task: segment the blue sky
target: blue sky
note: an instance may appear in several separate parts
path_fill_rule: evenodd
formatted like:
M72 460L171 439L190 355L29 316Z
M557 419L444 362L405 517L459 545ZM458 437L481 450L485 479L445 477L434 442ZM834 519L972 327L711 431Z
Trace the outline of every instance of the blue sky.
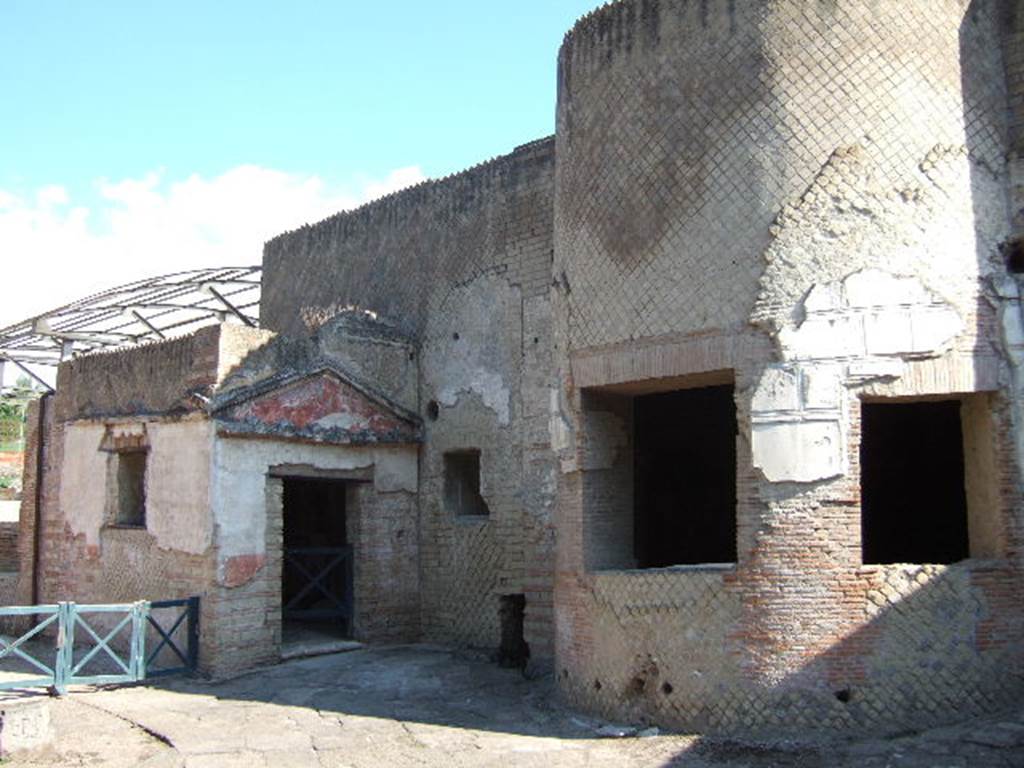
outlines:
M258 263L260 243L273 234L418 180L456 171L554 131L556 52L564 33L596 0L525 0L504 4L446 0L379 4L347 2L202 2L2 0L0 8L0 256L8 281L23 288L0 302L0 326L102 288L142 276L211 264Z

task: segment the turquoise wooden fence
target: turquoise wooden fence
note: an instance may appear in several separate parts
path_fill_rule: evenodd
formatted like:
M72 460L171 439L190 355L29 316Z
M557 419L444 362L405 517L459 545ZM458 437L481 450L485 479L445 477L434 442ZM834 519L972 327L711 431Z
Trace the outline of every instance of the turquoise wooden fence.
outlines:
M63 696L69 685L127 683L154 677L191 672L196 669L198 658L198 597L152 602L145 601L123 604L80 604L65 602L47 605L0 607L0 617L28 617L35 624L15 639L0 635L0 690L47 686ZM147 628L153 629L159 641L150 653L146 653ZM4 675L4 660L21 662L19 670ZM168 608L175 613L170 620L161 618ZM170 664L161 664L160 659L170 656L174 661ZM160 618L152 612L160 608Z

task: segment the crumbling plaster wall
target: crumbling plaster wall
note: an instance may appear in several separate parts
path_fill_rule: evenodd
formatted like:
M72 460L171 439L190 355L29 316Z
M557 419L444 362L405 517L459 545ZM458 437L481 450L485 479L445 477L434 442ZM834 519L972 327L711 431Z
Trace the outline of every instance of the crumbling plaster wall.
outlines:
M149 440L147 491L152 499L147 511L148 520L162 519L150 529L114 526L107 495L111 454L99 449L110 424L99 422L59 422L51 402L62 398L58 392L47 406L41 499L38 562L32 533L36 518L35 497L22 510L23 543L18 591L20 603L71 600L82 603L129 602L142 599L157 600L209 594L215 566L208 515L210 429L208 422L194 417L148 422ZM202 636L201 658L204 664L215 661L215 648ZM123 420L114 422L114 429L138 431L142 422ZM182 468L191 475L186 481L172 473ZM33 485L38 481L33 463L30 475ZM39 593L33 595L32 577L37 579ZM210 617L203 603L203 618Z
M416 412L418 403L418 364L415 339L392 324L360 310L349 310L333 317L308 336L298 337L272 335L268 342L246 356L217 387L218 396L223 397L242 387L250 386L294 372L309 371L325 360L331 362L361 383L406 409Z
M423 611L425 636L433 640L464 643L483 648L495 648L500 637L497 595L523 592L523 529L531 523L524 512L520 491L522 480L522 448L513 426L519 422L519 368L522 334L522 301L519 290L500 277L485 275L452 290L445 310L429 318L421 352L424 369L423 392L438 403L438 418L426 420L420 505L423 536L424 573L432 588L425 589ZM488 516L460 516L445 503L444 453L467 449L480 450L480 492L489 509Z
M212 545L212 528L209 511L212 428L209 421L200 416L182 421L138 421L114 423L76 422L67 425L64 432L63 462L61 469L61 514L72 536L83 537L86 546L100 546L104 527L114 523L111 502L112 463L117 455L103 448L104 437L111 433L133 432L144 436L147 449L146 478L146 528L158 547L197 555L205 553Z
M495 649L500 639L498 623L499 595L526 594L525 634L534 659L551 659L551 573L554 542L553 520L554 474L546 426L551 388L550 288L554 141L546 138L451 178L430 182L272 240L265 247L261 318L266 327L295 337L317 330L329 348L330 318L349 307L372 311L415 339L419 384L415 408L424 418L419 494L423 638ZM456 520L443 502L443 455L446 450L471 448L481 450L481 490L491 509L486 520ZM430 420L430 402L436 403L438 419Z
M209 509L213 430L193 392L206 396L251 351L272 338L267 332L225 324L203 329L191 336L145 345L136 349L86 356L64 363L58 371L58 393L46 399L46 420L41 431L32 426L33 452L39 439L43 439L43 477L37 478L34 461L25 466L31 497L22 510L22 567L18 589L20 602L70 600L102 603L201 596L203 624L212 619L210 595L215 581L216 557ZM112 446L119 441L147 448L147 528L127 528L113 525ZM200 659L206 669L216 669L218 650L210 633L201 634ZM39 484L39 560L35 561L36 488ZM33 578L38 582L38 593L33 596Z
M419 635L419 581L415 492L419 483L416 446L328 446L291 441L217 436L213 444L213 478L210 506L217 543L215 587L208 598L210 618L204 630L217 650L219 673L278 660L280 651L281 634L282 478L293 475L355 478L347 512L354 554L355 631L360 640L394 642L411 641Z
M997 322L1007 280L998 249L1006 237L1006 89L999 43L1003 19L999 2L861 3L688 3L671 0L625 0L594 11L570 32L560 54L555 213L555 346L561 389L552 402L551 435L560 459L556 583L556 656L561 688L572 701L612 716L642 717L677 726L727 731L809 726L885 728L941 720L948 712L991 709L1019 694L1017 678L997 671L1022 667L1024 620L1007 596L1020 589L1021 499L1013 455L1012 396ZM588 399L586 388L679 387L721 369L734 372L737 410L737 565L723 571L699 567L605 572L589 561L609 510L628 506L600 476L614 469L602 430L617 414ZM860 552L859 397L919 397L988 391L1000 470L998 501L989 512L1002 533L1005 557L943 566L862 566Z

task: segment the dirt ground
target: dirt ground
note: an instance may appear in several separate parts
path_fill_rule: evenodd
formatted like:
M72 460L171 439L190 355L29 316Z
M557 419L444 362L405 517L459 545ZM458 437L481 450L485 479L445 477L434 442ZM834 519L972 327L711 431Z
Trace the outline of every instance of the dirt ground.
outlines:
M589 768L641 766L826 768L834 766L983 768L1024 765L1024 709L945 728L888 739L755 743L631 729L584 717L557 704L549 681L527 681L519 673L435 647L414 646L368 649L290 662L225 682L178 680L163 685L79 690L50 704L56 739L49 747L13 754L5 766L127 766L204 768L318 766L503 766L585 766Z

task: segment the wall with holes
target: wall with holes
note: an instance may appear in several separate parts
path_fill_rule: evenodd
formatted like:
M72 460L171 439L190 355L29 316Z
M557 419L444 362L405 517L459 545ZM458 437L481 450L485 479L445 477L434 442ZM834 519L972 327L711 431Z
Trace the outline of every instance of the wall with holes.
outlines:
M418 495L423 638L494 651L500 640L500 596L525 594L525 636L534 659L551 659L551 568L553 545L554 464L548 445L547 416L551 390L550 290L554 140L546 138L447 179L432 181L271 240L264 253L264 287L261 315L265 327L298 336L315 331L328 355L336 317L371 312L414 340L419 385L412 404L404 392L402 402L424 418ZM445 502L444 453L479 450L479 490L489 514L462 518ZM404 376L371 362L385 357L370 349L361 364L377 386L388 386Z
M261 322L290 341L273 344L255 332L232 359L206 331L189 340L75 362L63 368L48 466L61 467L67 419L192 408L182 399L196 388L248 386L333 356L388 398L423 417L423 435L413 484L389 495L383 539L419 523L403 584L419 583L417 617L410 619L411 590L396 607L402 636L494 650L501 639L501 596L525 595L524 635L534 661L551 662L567 700L610 717L715 731L777 731L788 728L903 729L992 709L1020 698L1024 664L1024 519L1022 499L1024 329L1020 278L1005 268L1020 258L1021 4L1002 0L691 2L684 0L618 0L579 20L559 51L557 134L449 178L429 182L270 240L265 249ZM635 530L634 397L728 382L734 389L736 436L736 562L638 569L629 544ZM958 400L962 424L970 557L953 563L864 562L861 403ZM252 514L229 521L235 549L207 577L238 585L219 608L220 644L240 649L277 575L259 556L274 548L274 485L261 484L270 462L258 445L224 440L215 452ZM43 511L44 536L86 546L96 513L87 494L73 515ZM323 458L344 469L384 464L368 449ZM48 588L79 572L46 554L41 580ZM457 484L473 503L454 505L446 465L479 468ZM43 500L60 494L52 471L44 479ZM261 647L273 649L271 615Z
M559 57L553 313L560 392L552 403L551 434L559 459L556 655L560 687L571 701L605 714L712 731L771 730L790 727L899 728L997 707L1019 695L1019 684L999 671L1024 666L1024 613L1006 598L1022 586L1019 415L1015 401L1019 285L1006 271L1002 250L1009 236L1007 79L1020 55L1012 40L1002 47L1009 3L934 0L920 3L747 3L622 0L584 17L567 36ZM629 466L629 421L593 392L620 396L692 386L718 371L734 377L737 418L737 563L637 571L602 556L601 535L628 527L633 510L620 469ZM969 464L997 490L974 505L984 518L968 559L953 564L864 563L861 548L861 401L959 399ZM970 453L981 442L994 447L992 461Z

